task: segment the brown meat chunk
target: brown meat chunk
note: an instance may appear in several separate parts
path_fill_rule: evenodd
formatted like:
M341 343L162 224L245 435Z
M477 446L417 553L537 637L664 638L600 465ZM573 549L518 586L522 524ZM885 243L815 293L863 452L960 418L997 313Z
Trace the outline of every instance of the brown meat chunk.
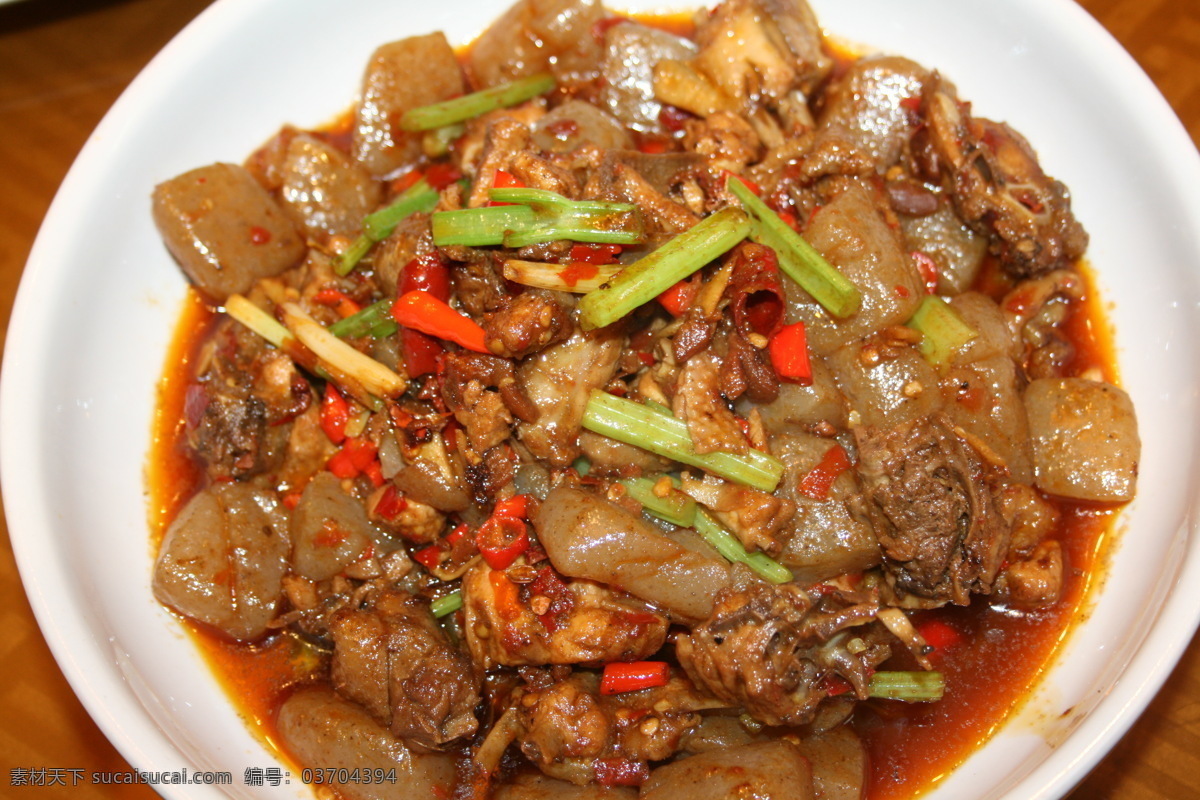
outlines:
M710 352L704 352L689 359L683 368L672 404L673 415L687 423L689 433L696 453L727 452L745 454L748 449L747 440L735 414L730 410L721 394L719 385L720 363Z
M1067 187L1044 172L1031 145L1007 124L970 116L968 107L959 101L953 86L936 74L927 82L923 95L922 110L927 134L913 143L923 170L930 177L939 176L946 190L951 194L960 217L990 240L990 248L1008 273L1017 278L1039 275L1066 266L1085 252L1088 234L1073 215Z
M816 599L794 585L774 586L758 582L743 588L724 591L709 619L676 639L676 656L691 679L700 688L732 706L742 706L755 718L767 725L799 725L808 722L826 693L826 678L836 674L849 681L861 697L865 697L870 672L890 655L888 646L871 642L866 628L857 637L864 646L857 654L847 650L839 631L872 622L878 609L877 600L850 604L834 594Z
M510 300L497 311L486 316L484 321L485 341L489 350L496 356L519 359L540 351L570 336L573 328L569 312L558 301L554 294L545 290L532 289L523 292Z
M700 723L701 717L696 711L714 705L700 696L686 680L676 676L662 687L607 696L599 694L596 677L593 673L577 673L557 682L544 672L528 671L527 678L532 684L518 706L522 731L517 742L523 754L546 774L580 785L595 781L607 764L620 763L627 774L648 774L647 762L664 760L677 753L686 734Z
M472 735L479 726L473 710L480 701L478 681L467 657L447 642L426 606L417 604L408 594L398 591L385 591L370 608L336 611L328 625L334 642L332 681L339 692L362 705L396 736L409 743L435 749L451 741Z
M859 470L874 528L884 550L884 563L889 583L902 599L907 593L929 600L967 605L971 593L988 594L1009 546L1010 530L994 498L997 480L994 472L956 432L952 422L940 413L885 429L862 427L855 430L859 451Z
M516 666L636 660L650 656L663 645L668 627L666 617L637 599L588 580L564 580L546 565L530 583L518 585L481 562L463 575L466 641L475 663L485 668L497 665Z
M446 354L442 396L447 406L465 430L472 447L481 453L503 442L509 437L515 417L531 420L536 420L538 411L518 385L511 361L493 356L463 351Z

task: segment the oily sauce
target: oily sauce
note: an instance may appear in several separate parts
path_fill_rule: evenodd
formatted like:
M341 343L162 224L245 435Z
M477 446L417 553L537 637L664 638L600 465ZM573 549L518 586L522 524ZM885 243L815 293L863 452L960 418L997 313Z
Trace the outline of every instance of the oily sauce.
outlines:
M917 625L934 620L960 635L955 642L937 650L930 659L946 680L946 695L938 703L916 704L873 700L859 705L852 722L870 753L869 799L894 800L912 797L929 789L980 747L1029 694L1067 636L1103 569L1103 550L1116 508L1055 501L1063 518L1053 537L1062 543L1067 567L1063 598L1053 607L1028 612L989 605L986 598L977 598L969 608L950 607L912 615ZM154 554L175 514L203 484L203 472L186 451L184 435L188 386L203 340L218 316L195 291L189 288L159 387L152 448L147 467L150 524ZM279 633L254 646L233 642L203 625L180 618L251 731L285 759L275 727L275 711L295 686L323 679L328 673L329 655L296 636ZM1063 329L1076 349L1068 374L1085 374L1116 382L1113 342L1086 265L1080 266L1087 291ZM986 264L976 288L998 299L1009 286L992 262ZM690 16L637 18L684 36L692 31ZM907 654L900 654L886 668L914 668ZM332 139L348 127L346 118L325 131ZM853 54L837 53L837 63L844 65Z

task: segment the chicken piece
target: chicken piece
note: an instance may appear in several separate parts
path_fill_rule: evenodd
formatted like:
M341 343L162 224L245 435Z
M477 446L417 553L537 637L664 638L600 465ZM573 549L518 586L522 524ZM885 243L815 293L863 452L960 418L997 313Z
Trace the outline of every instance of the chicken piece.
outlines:
M211 480L244 479L279 468L286 455L293 418L312 405L312 390L287 356L272 348L242 325L227 317L221 319L197 359L198 374L187 390L185 405L185 434L189 448L197 455Z
M196 288L220 304L232 294L247 292L259 279L277 275L300 262L306 251L305 244L288 215L247 170L237 165L218 163L182 174L155 187L152 202L154 221L167 248Z
M338 692L362 705L374 718L407 744L436 750L455 740L473 735L479 725L473 711L480 701L479 682L468 659L448 642L426 606L417 603L411 596L395 589L382 592L369 607L358 609L343 609L332 615L328 626L334 645L331 679Z
M665 760L679 751L682 739L701 722L699 710L719 705L700 696L690 684L680 676L672 677L665 686L611 695L599 695L596 674L577 672L560 681L543 672L526 674L531 684L516 706L521 729L517 742L522 754L546 774L579 785L592 782L611 783L604 775L647 776L648 762Z
M763 98L782 99L793 87L798 77L789 57L790 51L781 33L768 16L753 0L726 0L698 26L695 39L700 49L690 66L707 77L729 98L735 101L742 112L750 112Z
M872 522L885 556L884 567L889 585L901 600L907 595L937 603L969 604L971 593L989 594L1009 545L1010 527L1001 514L994 494L1000 489L997 474L955 431L953 423L942 414L934 414L886 430L863 425L854 430L859 452L859 469Z
M185 505L166 532L153 572L153 591L159 601L178 610L182 614L214 628L235 639L248 642L265 634L281 597L289 545L284 517L273 498L242 483L221 483L199 492Z
M488 348L494 355L506 358L519 359L527 357L569 337L573 330L570 312L559 300L558 293L539 289L528 289L519 295L513 297L498 310L486 316L484 321L485 339Z
M845 630L871 624L878 610L878 601L858 598L852 603L835 593L815 598L792 583L777 587L757 581L744 587L728 589L721 594L710 618L676 639L676 657L697 687L731 706L740 706L765 725L800 725L809 722L828 691L827 678L836 674L849 681L860 698L866 698L871 671L890 656L890 649L866 627L852 637L857 642L852 649L846 646L851 635Z
M518 437L534 456L558 467L568 467L580 454L578 439L584 410L591 390L604 387L615 373L626 341L619 324L590 332L576 331L570 337L527 358L517 368L517 383L539 411L536 421L523 420L517 424Z
M924 174L942 183L946 191L951 194L960 217L979 232L989 237L990 247L1008 273L1019 279L1066 267L1086 251L1088 235L1072 213L1067 188L1044 172L1031 145L1016 131L1003 123L970 116L967 106L959 101L953 86L936 74L927 82L922 98L922 115L926 122L925 135L913 144Z
M496 665L513 666L584 663L635 660L651 655L663 645L668 625L665 616L634 598L587 580L562 580L548 564L539 568L530 583L515 584L503 571L493 571L486 563L477 563L463 577L465 640L475 663L483 670Z
M672 404L672 411L676 418L685 422L696 453L727 452L743 454L748 451L748 442L736 415L728 408L719 388L719 359L706 351L687 360L682 370Z
M447 407L466 431L472 448L481 453L503 442L509 437L515 417L532 423L538 419L539 409L530 400L519 385L511 361L493 356L465 351L458 351L445 355L442 394Z
M1057 540L1046 540L1037 545L1028 558L1007 565L998 579L996 589L997 600L1023 608L1037 608L1056 604L1062 595L1065 567L1062 546Z

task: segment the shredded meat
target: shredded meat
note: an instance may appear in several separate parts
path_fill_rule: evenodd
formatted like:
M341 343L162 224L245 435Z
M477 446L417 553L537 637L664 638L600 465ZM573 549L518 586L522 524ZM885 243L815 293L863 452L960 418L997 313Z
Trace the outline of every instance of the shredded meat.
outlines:
M930 601L967 605L971 593L989 593L1009 544L1010 530L992 494L997 481L994 471L955 431L949 419L939 413L886 430L866 426L855 429L865 496L869 499L868 510L884 552L888 580L900 598L910 594Z

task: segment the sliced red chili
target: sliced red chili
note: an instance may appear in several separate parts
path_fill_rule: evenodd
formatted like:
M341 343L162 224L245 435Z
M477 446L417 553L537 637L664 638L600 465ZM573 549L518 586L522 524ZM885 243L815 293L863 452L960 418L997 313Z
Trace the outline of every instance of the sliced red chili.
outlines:
M349 404L331 382L327 382L321 407L320 422L322 429L332 443L341 444L346 438L346 428L350 415Z
M800 480L798 487L799 493L816 500L822 500L826 499L833 482L844 472L852 466L848 454L840 444L834 444L824 455L819 463Z
M768 350L773 365L780 378L785 380L803 385L809 385L812 381L812 371L808 352L806 332L803 322L783 326L770 340Z
M670 675L669 663L662 661L640 661L636 662L614 662L605 664L601 679L600 692L603 696L661 686L668 682Z
M476 545L486 563L494 570L504 570L529 548L530 543L525 522L517 517L501 515L493 515L481 526L476 535Z

